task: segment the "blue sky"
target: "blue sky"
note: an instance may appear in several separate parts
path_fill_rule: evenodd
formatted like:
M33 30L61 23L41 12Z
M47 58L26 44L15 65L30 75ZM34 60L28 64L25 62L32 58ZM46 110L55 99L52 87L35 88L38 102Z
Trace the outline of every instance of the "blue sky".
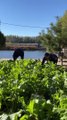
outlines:
M67 11L67 0L0 0L0 19L1 23L0 25L0 29L4 34L5 35L10 35L27 36L35 36L39 35L39 31L40 32L44 29L45 31L47 27L49 27L51 22L56 22L56 18L54 17L59 16L63 16L63 15L65 11L66 9ZM8 25L9 24L18 25L20 26L16 26ZM4 24L7 23L8 23L8 24Z

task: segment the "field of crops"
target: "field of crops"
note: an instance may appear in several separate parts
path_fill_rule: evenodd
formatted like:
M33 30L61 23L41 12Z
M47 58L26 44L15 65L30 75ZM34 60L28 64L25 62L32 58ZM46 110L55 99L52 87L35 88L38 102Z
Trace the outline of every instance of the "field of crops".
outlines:
M67 71L63 68L52 63L45 64L42 66L40 61L29 59L25 59L23 60L19 60L15 61L15 62L11 60L5 61L0 61L0 120L67 120Z

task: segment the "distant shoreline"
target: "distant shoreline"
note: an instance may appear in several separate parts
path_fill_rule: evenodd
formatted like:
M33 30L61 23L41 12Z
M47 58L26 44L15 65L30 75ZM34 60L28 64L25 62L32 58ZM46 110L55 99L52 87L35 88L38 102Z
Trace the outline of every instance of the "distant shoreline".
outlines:
M40 50L45 50L43 51L47 50L45 48L41 48L40 46L40 48L36 48L26 47L27 48L20 47L17 47L13 48L3 48L1 49L0 47L0 51L9 50L10 51L11 50L15 50L17 48L22 48L24 50L33 50L31 51Z

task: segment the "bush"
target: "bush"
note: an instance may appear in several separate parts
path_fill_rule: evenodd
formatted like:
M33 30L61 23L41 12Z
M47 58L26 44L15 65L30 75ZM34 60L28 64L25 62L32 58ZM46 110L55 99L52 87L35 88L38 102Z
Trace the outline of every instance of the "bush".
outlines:
M10 60L8 61L0 61L0 115L1 113L0 118L4 117L3 116L3 113L8 114L9 112L9 116L7 117L11 117L11 120L15 117L15 120L29 120L41 120L45 119L52 120L62 120L62 119L65 115L65 120L66 120L67 116L66 112L67 108L67 104L66 106L67 100L67 71L65 71L65 69L61 67L49 62L48 64L41 65L41 61L37 60L39 61L29 59L27 59L16 61L15 62ZM20 112L21 110L21 114ZM63 111L63 115L62 113ZM6 120L5 118L4 120Z

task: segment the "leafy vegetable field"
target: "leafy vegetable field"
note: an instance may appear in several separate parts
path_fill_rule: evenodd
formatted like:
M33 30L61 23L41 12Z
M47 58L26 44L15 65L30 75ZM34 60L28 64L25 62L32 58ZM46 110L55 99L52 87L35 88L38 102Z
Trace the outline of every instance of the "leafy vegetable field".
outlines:
M0 61L0 120L67 120L67 71L63 68L52 63L44 64L42 67L41 63L42 62L38 60L38 61L30 59L26 59L22 60L18 60L15 62L10 60L8 61Z

